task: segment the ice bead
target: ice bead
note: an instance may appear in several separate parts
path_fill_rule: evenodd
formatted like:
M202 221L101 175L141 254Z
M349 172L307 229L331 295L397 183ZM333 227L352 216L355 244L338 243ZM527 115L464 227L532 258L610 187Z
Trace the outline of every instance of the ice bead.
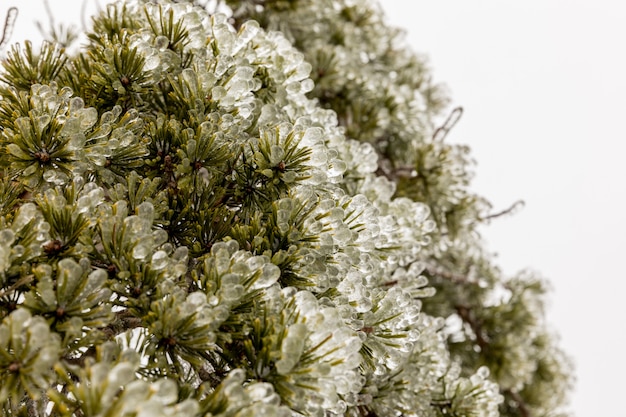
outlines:
M241 298L245 291L244 287L241 285L236 285L232 286L223 287L223 286L220 293L225 302L230 302L235 301Z
M25 226L37 216L38 212L37 207L32 203L26 203L19 208L17 215L13 222L11 227L13 231L18 231L25 227Z
M92 127L97 121L98 117L98 113L95 108L89 107L91 108L86 108L81 112L81 116L80 128L84 131Z
M280 402L280 398L274 391L273 385L269 383L254 383L245 388L252 401L259 402L274 404L278 405Z
M0 231L0 279L2 278L1 274L9 268L11 264L10 260L11 254L11 245L15 238L15 233L10 229L5 229Z
M0 245L3 246L9 247L13 242L15 238L15 233L10 229L4 229L0 231Z
M168 258L167 253L161 250L154 253L151 260L151 268L156 271L164 269L167 266L168 262Z
M133 248L132 253L132 257L139 260L144 259L148 256L151 250L151 242L145 241L146 240L141 240L137 242L137 243Z
M127 384L134 379L135 371L135 367L131 363L123 362L118 364L111 369L107 369L103 366L97 366L104 364L99 364L94 367L96 369L95 374L100 374L102 371L102 377L97 377L94 379L104 379L105 375L107 377L109 385L117 390Z
M154 241L155 246L159 246L165 244L168 240L168 234L165 230L161 229L156 229L151 234Z
M238 41L241 43L247 43L252 39L259 33L260 29L259 25L256 21L250 20L244 23L241 27L238 33Z

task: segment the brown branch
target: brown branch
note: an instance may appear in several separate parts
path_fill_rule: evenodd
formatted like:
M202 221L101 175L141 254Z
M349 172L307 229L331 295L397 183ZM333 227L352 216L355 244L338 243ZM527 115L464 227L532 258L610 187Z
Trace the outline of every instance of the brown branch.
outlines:
M9 287L4 289L0 290L0 297L2 297L10 293L23 285L27 284L33 281L34 277L35 276L31 274L23 277L19 279L19 280Z
M529 410L527 405L521 396L518 392L508 389L503 392L503 393L508 395L517 403L518 409L521 415L521 417L533 417L531 411Z
M455 107L450 114L446 120L443 125L436 129L432 136L433 141L441 142L445 139L452 128L458 123L461 118L463 114L463 107Z
M85 366L85 362L87 358L95 358L97 352L95 347L91 346L81 355L77 357L73 357L65 356L62 359L67 363L71 365L75 365L81 367L81 368Z
M133 316L127 309L122 311L116 312L116 316L113 322L106 327L102 329L105 335L111 339L127 330L136 328L141 326L142 322L140 318Z
M425 270L429 275L433 276L437 276L445 279L454 283L461 284L473 284L467 276L460 274L454 273L435 267L431 265L427 265Z
M522 200L517 200L519 201L514 202L511 206L506 209L496 213L488 215L485 217L481 217L477 220L482 221L487 221L512 213L518 209L523 207L526 203Z
M87 32L87 28L88 28L86 21L86 10L87 0L83 0L81 7L80 15L81 25L83 32Z
M457 305L455 308L459 316L463 321L469 325L476 337L476 343L480 348L483 353L489 346L489 342L488 337L485 336L482 330L482 326L480 322L471 314L471 308L466 306L461 305Z
M376 173L379 176L384 176L391 181L395 182L400 178L410 178L415 176L415 168L408 166L403 166L395 168L389 169L385 167L380 163Z
M18 14L18 9L15 7L11 7L7 12L2 33L2 37L0 39L0 50L4 48L8 43L12 35L16 18Z

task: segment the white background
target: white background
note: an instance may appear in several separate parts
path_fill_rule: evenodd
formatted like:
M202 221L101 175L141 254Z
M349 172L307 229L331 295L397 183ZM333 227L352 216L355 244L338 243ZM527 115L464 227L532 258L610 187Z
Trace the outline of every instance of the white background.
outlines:
M478 163L473 188L494 203L494 210L504 209L519 198L525 200L527 206L515 216L499 219L483 231L490 249L499 253L500 265L509 276L526 267L539 271L553 283L547 321L562 337L562 345L576 361L578 380L571 407L578 417L616 417L626 415L619 403L623 401L626 341L623 307L625 307L626 191L624 170L626 163L626 2L615 0L441 0L435 1L383 0L391 24L408 29L407 39L415 51L429 55L435 81L447 84L455 105L464 106L465 115L446 140L469 144ZM0 8L2 14L11 6L21 7L13 41L36 37L32 19L45 19L41 1L4 1ZM51 0L58 20L80 23L80 0Z
M520 198L526 201L526 207L514 216L494 221L484 232L490 249L499 253L500 264L508 275L529 267L542 273L553 284L547 321L562 337L562 344L577 363L578 387L571 397L571 408L578 417L614 417L626 415L623 408L626 342L626 331L624 322L625 294L626 206L626 2L606 0L534 0L514 1L492 0L453 0L419 1L383 0L391 24L408 29L407 39L414 49L429 56L435 79L448 85L455 105L464 106L465 116L450 134L450 140L469 144L478 163L473 188L501 209Z

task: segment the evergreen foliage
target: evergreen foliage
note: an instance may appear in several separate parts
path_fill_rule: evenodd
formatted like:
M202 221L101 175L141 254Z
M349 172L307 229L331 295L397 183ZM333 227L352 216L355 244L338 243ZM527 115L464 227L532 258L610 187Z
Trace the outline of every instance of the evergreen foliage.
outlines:
M427 63L401 44L401 31L386 26L380 6L368 0L230 0L212 3L132 0L111 4L94 18L85 44L71 54L65 46L76 36L64 28L50 30L51 39L39 48L27 43L10 48L0 68L0 409L2 416L304 416L561 417L571 381L571 366L544 322L545 281L530 271L506 279L483 248L477 227L493 218L488 202L468 189L473 164L467 148L444 141L461 114L460 108L450 112L443 88L432 83Z

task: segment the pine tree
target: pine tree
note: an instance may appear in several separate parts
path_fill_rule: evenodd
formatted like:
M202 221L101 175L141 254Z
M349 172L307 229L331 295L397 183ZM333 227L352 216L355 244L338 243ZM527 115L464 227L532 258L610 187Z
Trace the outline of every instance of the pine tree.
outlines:
M468 189L474 165L467 147L448 143L445 138L463 111L450 108L444 88L432 83L428 63L401 43L401 32L386 25L380 6L368 0L235 0L204 2L132 0L113 4L94 17L84 45L70 53L74 34L61 27L50 30L50 39L38 48L27 42L9 49L0 70L0 408L3 416L330 416L553 417L566 415L563 406L572 380L570 363L544 322L545 280L529 271L507 279L484 249L477 227L497 217L488 202Z

